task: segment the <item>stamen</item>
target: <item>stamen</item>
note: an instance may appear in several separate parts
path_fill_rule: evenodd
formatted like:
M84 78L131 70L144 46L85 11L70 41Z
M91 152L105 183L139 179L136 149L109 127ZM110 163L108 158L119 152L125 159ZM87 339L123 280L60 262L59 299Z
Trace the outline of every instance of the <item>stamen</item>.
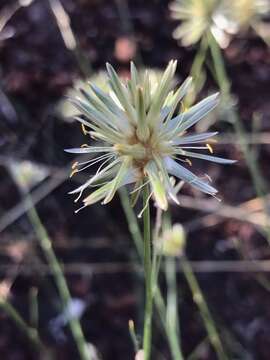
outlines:
M87 131L85 125L83 124L81 124L82 131L84 135L90 134L89 133L89 131Z
M115 155L113 154L114 155L110 155L110 157L107 157L109 158L105 160L99 167L96 173L96 175L99 174L102 169L106 163L110 161Z
M206 146L211 154L213 154L214 150L213 152L213 149L209 143L207 143Z
M83 205L83 206L73 212L76 214L87 206L88 205Z
M135 189L134 189L129 193L132 194L143 188L143 187L149 183L150 183L150 180L148 180L148 181L144 183Z
M79 162L77 161L73 163L71 167L73 169L77 168L79 164Z
M185 160L191 167L192 165L192 161L190 159L186 158Z
M89 163L94 162L98 160L100 161L109 156L111 154L106 154L102 155L98 156L100 157L95 157L91 159L84 162L80 162L79 161L78 166L85 165Z
M138 215L138 218L141 218L144 212L149 204L150 199L153 194L153 193L152 191L146 201L146 203L144 207Z
M101 166L102 166L114 156L112 155L107 159L105 158L108 157L108 154L106 154L106 157L105 157L103 156L95 160L96 161L91 161L90 163L77 171L78 172L82 171L88 168L101 161L102 160L106 159L106 161L101 164Z
M79 171L76 167L73 171L72 169L72 173L71 171L69 178L70 176L70 178L73 177L73 175Z
M82 196L84 189L82 189L79 194L78 196L74 201L74 203L77 203L81 196Z

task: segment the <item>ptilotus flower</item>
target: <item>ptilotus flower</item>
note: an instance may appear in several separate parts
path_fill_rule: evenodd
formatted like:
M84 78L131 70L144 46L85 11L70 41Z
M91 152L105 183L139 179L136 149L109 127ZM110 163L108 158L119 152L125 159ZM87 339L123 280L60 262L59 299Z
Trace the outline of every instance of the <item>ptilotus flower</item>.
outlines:
M180 256L184 253L186 242L186 233L184 227L180 224L177 223L172 226L170 226L166 229L163 232L154 243L157 248L157 250L165 256Z
M190 158L196 158L230 165L233 161L194 151L195 150L213 150L209 144L204 144L208 139L218 133L210 132L191 135L186 135L186 131L207 115L218 104L218 94L211 95L186 111L177 111L191 84L191 78L188 78L176 91L171 88L177 65L177 61L170 61L160 81L152 88L147 70L140 76L134 64L131 62L131 78L126 82L121 80L111 65L107 63L108 80L111 90L108 94L93 84L89 84L89 91L81 90L81 96L70 100L82 115L76 118L82 125L85 133L99 143L67 150L70 153L90 155L90 159L73 165L73 174L99 163L100 165L96 173L84 184L71 192L78 195L76 202L87 188L98 187L83 200L84 207L100 201L104 204L110 202L120 187L129 184L135 184L131 193L138 195L143 187L150 184L151 194L155 199L158 206L163 210L167 209L169 197L178 203L177 197L169 175L171 175L208 194L215 196L217 190L206 181L195 175L182 164L191 164Z
M174 39L181 40L183 46L189 46L196 43L204 36L211 32L218 42L218 43L222 45L228 42L226 32L219 26L219 22L215 19L219 16L221 0L176 0L169 5L172 12L172 18L182 21L181 24L174 30L173 35Z
M270 8L270 4L269 0L236 0L238 1L232 0L223 0L221 8L221 13L222 11L224 17L227 18L230 23L230 26L234 28L236 33L237 32L244 29L250 26L253 26L254 22L260 21L261 17L268 14L269 15Z
M93 84L99 88L104 92L109 92L110 88L107 79L107 75L106 71L101 71L94 74L86 79L79 78L75 79L71 87L67 89L64 96L57 105L56 111L59 116L66 121L73 120L80 111L74 107L74 106L68 99L77 97L81 95L80 88L87 92L89 89L89 83ZM159 69L151 68L147 69L149 77L150 86L154 88L162 78L163 72ZM139 72L139 76L143 76L140 70ZM173 84L174 86L177 80L173 80Z
M182 21L173 33L173 37L182 42L183 46L191 46L210 33L214 36L220 47L224 48L228 46L232 37L230 36L252 25L257 30L257 24L263 15L269 14L270 8L269 0L176 0L169 5L172 12L172 18Z

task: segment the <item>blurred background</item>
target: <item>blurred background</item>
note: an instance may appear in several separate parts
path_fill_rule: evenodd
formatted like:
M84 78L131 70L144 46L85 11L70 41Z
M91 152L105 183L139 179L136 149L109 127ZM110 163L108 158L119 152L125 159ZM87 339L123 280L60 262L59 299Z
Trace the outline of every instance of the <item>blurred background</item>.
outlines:
M193 165L196 173L209 173L219 191L220 202L199 193L185 185L179 195L181 207L171 205L171 222L183 225L186 243L160 271L160 301L154 320L153 359L261 359L268 360L270 344L270 225L269 221L270 137L270 96L269 13L264 13L263 27L246 26L244 30L231 34L219 50L225 64L220 64L221 73L225 69L227 78L218 75L218 65L213 62L214 48L205 50L202 42L186 44L171 36L182 20L174 19L167 0L31 0L1 0L0 7L0 200L0 354L5 360L56 359L84 359L79 349L86 344L92 359L135 359L136 342L132 336L133 319L136 333L141 334L143 321L143 277L141 263L132 239L140 237L134 224L138 210L129 208L125 192L118 196L107 206L93 205L74 215L77 206L68 192L87 179L87 173L69 178L74 158L63 150L86 142L78 124L73 121L74 111L63 96L75 94L73 87L83 86L89 80L105 88L104 67L108 60L124 78L129 76L129 63L131 59L140 67L151 68L156 79L171 58L179 61L176 83L180 83L191 73L195 79L194 91L186 101L188 105L220 89L223 95L220 108L199 124L197 130L219 130L218 142L214 146L216 154L239 161L231 167L197 161ZM168 328L168 309L170 288L173 301L177 332ZM182 355L178 356L173 351L172 332L176 336ZM194 27L200 20L200 12L194 14ZM227 356L217 347L217 335ZM170 275L173 271L174 287L170 287ZM153 205L152 212L154 224L156 211Z

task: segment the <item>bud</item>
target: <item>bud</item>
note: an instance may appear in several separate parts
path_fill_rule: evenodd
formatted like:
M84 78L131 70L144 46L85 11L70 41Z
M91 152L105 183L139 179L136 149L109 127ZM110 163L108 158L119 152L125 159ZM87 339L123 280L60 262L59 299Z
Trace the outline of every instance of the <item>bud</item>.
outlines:
M186 240L186 234L184 228L181 224L174 224L173 226L163 232L162 236L158 239L158 248L161 253L166 256L181 256L183 253L185 248Z

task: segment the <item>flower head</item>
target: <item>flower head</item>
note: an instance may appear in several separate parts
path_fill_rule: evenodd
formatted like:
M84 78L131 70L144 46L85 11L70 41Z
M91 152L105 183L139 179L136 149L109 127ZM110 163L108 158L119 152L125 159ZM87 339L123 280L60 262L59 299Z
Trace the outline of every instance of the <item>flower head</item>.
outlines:
M239 31L246 28L259 20L264 15L269 14L270 9L270 5L269 0L227 0L223 1L221 11L225 19L226 17L230 23L231 27L235 28L235 32Z
M207 115L218 103L218 93L208 97L186 111L182 111L176 116L178 106L190 87L191 78L186 79L178 89L173 91L171 87L177 65L177 61L170 61L161 79L155 86L151 86L147 70L141 76L132 62L131 65L131 78L126 82L122 82L111 65L107 63L108 81L111 89L110 93L106 93L93 84L89 84L89 91L81 90L81 96L70 100L81 114L77 119L82 125L85 133L100 143L67 150L66 151L77 154L86 154L91 155L91 159L83 162L74 164L72 174L83 170L95 164L100 164L96 173L84 184L70 193L79 193L78 200L87 188L97 186L98 188L85 198L83 207L102 200L103 204L110 202L119 188L124 185L135 184L132 192L138 195L143 186L150 184L151 192L160 208L167 209L169 197L178 203L177 196L170 180L170 174L207 194L215 195L218 191L202 179L198 177L180 163L191 164L190 158L197 158L224 164L229 164L235 162L206 154L193 151L194 150L213 150L209 144L203 144L217 132L210 132L191 135L186 135L186 131Z
M210 33L214 36L220 47L224 48L228 46L230 42L231 35L235 34L251 25L256 28L256 24L262 15L269 14L270 8L269 0L174 0L170 5L173 18L181 21L181 24L177 26L173 33L173 37L181 41L184 46L189 46L194 44Z
M156 245L159 252L165 256L180 256L184 253L186 242L186 233L184 227L180 224L177 223L173 225L164 230L162 234L156 240L155 245Z
M170 4L170 10L171 8L173 18L182 21L180 25L173 31L173 37L180 40L184 46L189 46L197 42L210 31L215 36L218 41L225 41L226 37L226 33L220 28L215 20L215 18L219 12L220 0L176 0Z

